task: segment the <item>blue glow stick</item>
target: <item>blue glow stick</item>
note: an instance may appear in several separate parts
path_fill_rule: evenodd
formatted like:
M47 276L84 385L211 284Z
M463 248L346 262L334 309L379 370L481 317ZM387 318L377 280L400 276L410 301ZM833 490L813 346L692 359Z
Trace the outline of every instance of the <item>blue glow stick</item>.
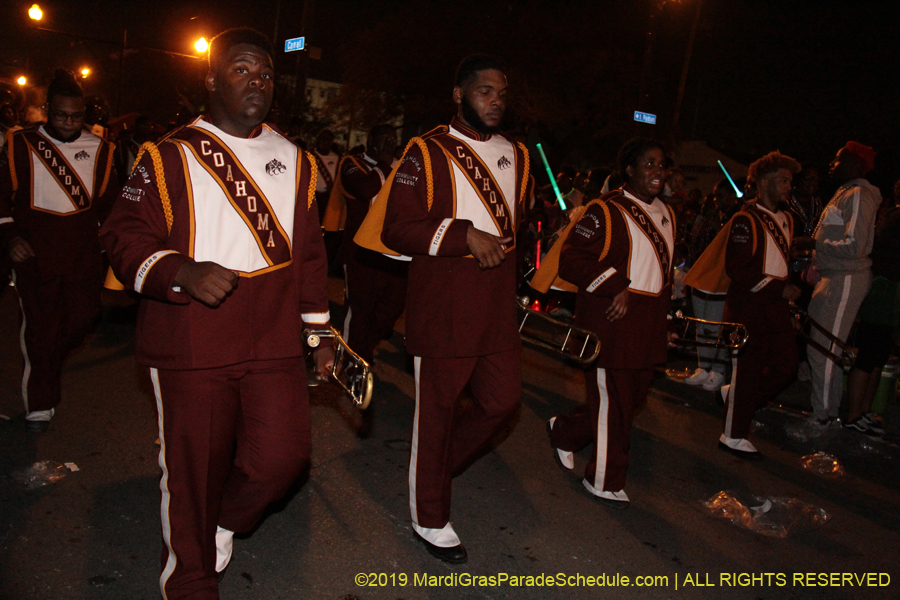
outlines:
M739 190L734 181L720 160L717 160L718 164L730 183L734 190L738 199L742 198L744 194Z
M559 189L540 143L537 143L536 146L541 156L545 168L560 207L564 212L567 208L562 195Z

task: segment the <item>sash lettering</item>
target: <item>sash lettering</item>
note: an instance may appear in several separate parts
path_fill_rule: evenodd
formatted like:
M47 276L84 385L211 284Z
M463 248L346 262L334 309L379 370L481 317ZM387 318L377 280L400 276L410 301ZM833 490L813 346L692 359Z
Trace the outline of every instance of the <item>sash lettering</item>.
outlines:
M483 163L478 155L463 142L451 136L441 136L432 139L441 146L444 151L456 165L465 175L491 216L500 233L500 237L508 237L515 238L514 228L508 203L499 185L494 178L489 168ZM515 242L506 245L507 252L515 247ZM475 182L480 179L480 185Z
M652 245L657 255L665 283L668 284L672 282L673 276L669 249L664 236L657 228L655 224L633 200L623 195L611 201L619 206L623 213L629 217L640 228Z
M757 209L753 212L762 222L775 241L778 248L787 264L790 264L789 252L790 246L782 230L770 215L761 210Z
M91 206L91 199L88 191L75 170L52 142L36 131L30 131L24 134L26 141L34 153L58 183L77 211L83 210Z
M240 215L254 236L259 247L268 264L275 267L291 261L292 253L290 241L280 224L264 193L230 150L213 134L197 127L189 127L170 138L185 143L200 163L218 184L231 204Z

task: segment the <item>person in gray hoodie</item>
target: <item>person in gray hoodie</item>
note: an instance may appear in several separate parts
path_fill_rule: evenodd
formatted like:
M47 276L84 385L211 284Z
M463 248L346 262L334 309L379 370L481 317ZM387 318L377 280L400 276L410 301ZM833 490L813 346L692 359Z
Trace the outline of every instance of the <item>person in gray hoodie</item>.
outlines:
M863 177L874 168L875 151L870 147L851 141L841 148L830 165L829 175L841 185L823 212L812 237L795 239L795 250L814 250L812 265L821 278L816 284L808 311L811 318L843 340L847 339L859 308L871 285L871 260L869 256L872 250L877 209L882 199L879 190ZM843 391L842 367L811 347L809 357L812 385L811 402L815 419L821 425L826 425L837 419ZM830 341L816 331L812 331L813 339L826 347L830 347Z

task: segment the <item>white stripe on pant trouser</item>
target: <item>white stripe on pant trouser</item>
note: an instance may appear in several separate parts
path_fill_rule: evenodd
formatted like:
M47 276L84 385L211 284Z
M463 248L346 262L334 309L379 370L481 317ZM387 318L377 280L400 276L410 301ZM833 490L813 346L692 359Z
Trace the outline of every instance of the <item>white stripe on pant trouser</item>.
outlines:
M160 481L161 499L160 511L163 537L168 550L168 559L159 579L160 589L163 598L167 599L165 588L166 583L174 571L177 563L177 558L172 548L171 541L171 523L169 517L170 494L168 488L168 469L166 465L166 444L164 432L164 415L157 369L151 367L150 372L158 407L158 422L160 443L159 464L162 470L162 476Z
M416 407L414 417L409 473L409 497L411 518L413 523L418 524L416 501L416 474L417 452L419 425L420 383L420 379L421 357L414 357L415 384L416 386Z
M20 346L24 362L24 366L22 380L22 395L26 414L31 412L29 406L28 388L31 372L31 365L28 354L25 339L25 335L27 320L26 320L24 308L22 304L21 296L19 294L19 303L22 316L22 323L20 331ZM12 280L15 287L16 282L16 274L14 269L12 272Z
M843 287L840 302L833 322L825 325L833 334L839 335L840 326L847 306L851 285L851 275L844 275L843 282ZM832 397L835 391L831 385L831 381L834 376L834 370L836 363L830 359L826 359L825 363L823 397L823 404L825 411L831 413ZM836 403L840 403L841 398L838 398ZM833 344L830 349L834 350Z
M726 437L733 438L732 431L732 424L734 408L734 400L737 387L736 382L738 371L738 362L737 358L732 358L732 376L726 399L725 398L726 408L726 418L724 432Z
M343 265L345 284L345 294L347 311L343 326L343 338L345 341L350 339L349 334L349 328L352 315L352 310L350 306L349 297L350 293L349 288L349 283L347 273L347 266Z
M608 424L609 398L607 386L605 369L597 368L597 380L600 400L598 414L597 433L595 455L596 462L593 486L597 491L603 491L606 469L609 437Z

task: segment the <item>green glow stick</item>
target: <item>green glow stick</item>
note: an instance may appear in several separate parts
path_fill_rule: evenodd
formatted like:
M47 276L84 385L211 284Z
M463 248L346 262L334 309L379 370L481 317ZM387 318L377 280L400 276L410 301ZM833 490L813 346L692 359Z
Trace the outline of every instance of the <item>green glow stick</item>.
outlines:
M567 210L567 208L562 195L559 189L540 143L537 143L536 145L541 157L559 205L562 210Z
M742 198L744 194L739 190L734 181L720 160L717 160L718 164L726 176L733 188L736 194L737 198Z

